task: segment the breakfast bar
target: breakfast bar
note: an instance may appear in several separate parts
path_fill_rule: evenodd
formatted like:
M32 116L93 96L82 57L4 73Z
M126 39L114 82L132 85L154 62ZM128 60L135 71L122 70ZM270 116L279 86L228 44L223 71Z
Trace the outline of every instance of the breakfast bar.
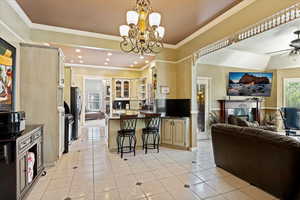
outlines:
M105 136L108 147L110 151L116 151L117 147L117 143L116 139L118 134L118 130L120 130L120 116L112 116L106 119L106 127ZM136 129L137 147L142 147L142 129L145 128L145 122L146 116L141 114L140 114L136 117L137 119Z
M160 127L161 137L161 141L160 141L162 145L166 145L170 147L175 147L185 149L189 148L189 118L162 117L162 122ZM117 143L116 139L120 128L120 116L114 115L116 116L111 116L106 118L106 125L105 136L106 142L110 151L117 151ZM142 114L138 114L136 118L137 119L136 130L137 148L142 148L142 131L145 126L145 122L146 116Z

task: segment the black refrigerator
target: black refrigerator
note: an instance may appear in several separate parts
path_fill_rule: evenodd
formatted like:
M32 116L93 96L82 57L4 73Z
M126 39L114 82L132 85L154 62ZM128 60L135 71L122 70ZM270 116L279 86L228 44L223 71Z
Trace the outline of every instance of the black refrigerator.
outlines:
M71 114L73 115L74 119L73 129L72 132L72 140L77 140L78 138L80 118L82 107L82 103L80 93L80 89L77 87L71 87L71 94L70 92L71 98Z

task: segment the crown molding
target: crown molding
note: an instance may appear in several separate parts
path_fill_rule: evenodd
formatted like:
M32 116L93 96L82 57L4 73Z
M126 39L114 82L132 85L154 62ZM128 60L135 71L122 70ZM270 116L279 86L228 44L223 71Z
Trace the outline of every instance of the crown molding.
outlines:
M68 63L64 63L65 67L83 68L87 68L104 69L114 70L131 71L142 71L142 68L133 68L123 67L107 66L94 65L78 64Z
M6 0L8 3L15 11L26 24L32 29L50 31L72 34L82 36L93 37L95 38L111 40L116 41L120 41L123 39L119 36L116 36L110 35L91 32L72 29L54 26L40 24L34 23L31 21L24 11L15 0ZM181 47L192 40L213 27L221 22L235 14L244 8L255 2L257 0L244 0L238 4L227 11L206 25L204 26L194 33L181 41L175 45L171 44L165 44L164 42L164 47L166 48L173 49L177 49Z
M121 41L122 39L121 37L110 35L103 34L91 32L83 31L78 30L74 29L60 27L47 25L42 24L32 23L31 26L32 29L38 30L51 31L55 32L71 34L76 35L90 37L102 39L112 40L115 41Z
M14 31L4 22L0 19L0 25L2 25L4 27L13 35L21 42L25 42L25 39Z
M14 9L18 16L22 19L25 24L31 28L32 22L30 19L20 6L17 2L16 0L6 0L6 1L9 5L10 7Z
M95 33L94 32L82 31L74 29L60 27L47 25L34 23L31 23L31 28L36 30L40 30L57 32L70 34L82 36L97 38L102 39L117 41L119 42L122 41L122 37L118 36L109 35L105 34ZM163 43L164 47L172 49L175 49L176 47L175 45L167 44Z

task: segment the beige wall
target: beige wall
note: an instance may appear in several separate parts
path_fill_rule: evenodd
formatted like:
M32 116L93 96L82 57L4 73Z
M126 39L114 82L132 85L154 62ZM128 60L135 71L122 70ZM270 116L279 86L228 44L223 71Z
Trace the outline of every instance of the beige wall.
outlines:
M64 99L69 106L70 104L70 89L72 81L72 69L69 67L65 67L64 72L65 83L64 94Z
M0 37L12 45L17 49L16 62L16 96L15 98L16 110L20 110L20 59L19 61L20 55L20 48L19 43L23 41L23 39L28 41L29 37L29 33L30 33L29 29L26 25L13 10L8 4L6 1L0 1ZM11 30L18 34L19 35L14 35L11 31Z
M224 67L220 66L206 65L202 64L198 64L197 67L197 76L200 77L207 77L211 78L211 87L212 109L218 109L219 105L218 100L225 99L227 98L227 94L228 76L229 72L241 72L258 71L256 70L244 69L240 68ZM240 97L235 97L233 98L237 99Z
M31 32L31 39L36 42L43 43L45 42L50 43L55 43L74 46L84 46L98 48L103 49L107 49L111 50L120 51L120 41L104 39L92 37L76 35L75 34L63 33L51 31L40 30L32 29ZM177 50L174 49L164 48L160 53L156 55L156 59L161 60L175 61L177 58Z
M170 63L160 62L156 62L155 66L157 70L157 91L156 98L161 99L165 98L170 99L176 99L177 95L177 90L176 85L177 75L176 64ZM161 86L164 86L169 87L170 91L168 95L165 95L161 93Z
M278 84L277 75L277 70L266 70L266 72L270 72L273 73L272 91L272 92L270 97L266 97L265 100L265 107L272 108L276 108L277 106L277 94L278 96L277 91Z
M284 106L283 103L283 85L284 79L289 78L300 78L300 68L295 68L291 69L285 69L277 70L277 107L281 107Z
M197 76L204 77L208 77L212 78L212 90L211 88L212 96L212 102L213 100L212 108L218 108L219 106L217 100L221 99L225 99L227 95L226 92L228 81L228 72L242 72L257 71L257 70L237 68L227 67L209 65L197 64ZM300 68L289 68L291 69L269 70L265 70L265 72L272 72L273 74L272 93L270 97L265 97L265 101L264 106L268 108L273 108L285 106L283 104L283 83L284 79L289 78L300 78ZM239 98L238 96L233 98Z
M142 74L140 71L136 71L118 70L98 69L94 68L81 68L73 67L72 69L72 73L73 75L90 76L94 76L110 78L140 78Z
M192 97L192 83L193 85L192 76L192 60L190 59L188 59L176 64L176 90L177 98L180 99L191 99Z

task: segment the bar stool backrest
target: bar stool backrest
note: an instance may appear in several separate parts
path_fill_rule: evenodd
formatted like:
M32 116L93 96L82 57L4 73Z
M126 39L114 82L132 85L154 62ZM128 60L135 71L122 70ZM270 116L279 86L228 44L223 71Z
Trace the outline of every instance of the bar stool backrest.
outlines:
M128 131L137 129L136 128L137 119L138 115L121 115L120 118L120 126L121 130Z
M145 117L146 117L145 119L145 123L146 129L159 129L161 120L161 114L153 113L149 114L151 113L144 113Z

